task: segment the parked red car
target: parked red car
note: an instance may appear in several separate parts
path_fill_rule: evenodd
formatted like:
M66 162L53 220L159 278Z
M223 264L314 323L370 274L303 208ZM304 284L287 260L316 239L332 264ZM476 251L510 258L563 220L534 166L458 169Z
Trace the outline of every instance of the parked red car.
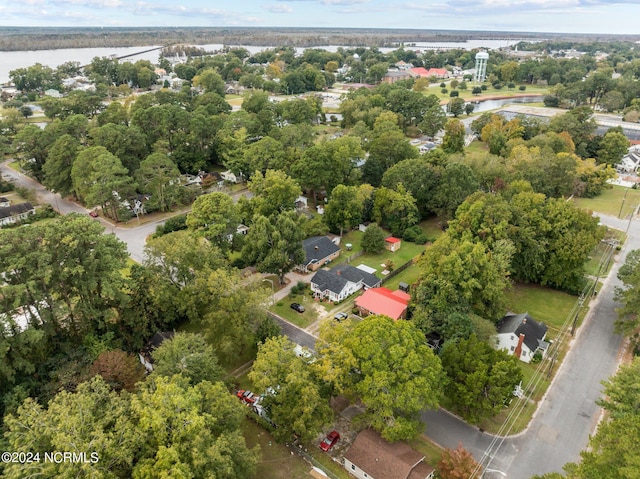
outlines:
M247 390L239 390L235 393L239 399L246 404L254 404L257 400L259 396L252 393L251 391Z
M94 210L93 210L89 212L89 216L94 217L92 218L96 218L98 217L98 213Z
M340 437L339 433L334 430L327 435L319 444L320 449L324 451L328 451L339 441Z

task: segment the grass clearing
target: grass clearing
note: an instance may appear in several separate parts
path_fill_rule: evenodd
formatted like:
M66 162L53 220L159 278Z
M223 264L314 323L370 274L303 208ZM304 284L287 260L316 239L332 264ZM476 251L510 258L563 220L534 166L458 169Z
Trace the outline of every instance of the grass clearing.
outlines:
M572 309L577 300L577 296L532 284L521 284L517 283L506 293L507 299L507 306L509 310L518 313L528 312L536 321L543 322L557 331L559 330Z
M290 322L301 328L305 328L318 319L318 314L315 308L311 307L313 301L309 301L307 296L297 295L293 297L289 295L271 307L270 310ZM300 313L292 309L289 305L294 302L297 302L301 304L305 307L305 311Z
M473 87L468 81L468 86L466 90L455 90L459 92L459 97L466 100L479 101L497 98L495 97L506 98L524 96L544 95L550 90L546 87L542 87L531 85L525 85L526 89L523 91L519 90L519 85L514 89L508 89L506 86L500 89L496 89L487 84L487 89L483 91L480 95L473 95L472 91ZM442 100L450 101L452 99L449 95L452 90L447 81L446 84L447 93L442 94L440 83L433 83L423 92L427 95L435 95Z
M631 214L640 204L640 190L625 187L613 184L612 188L605 189L599 196L592 198L577 198L573 199L574 204L580 208L600 213L623 218Z
M437 217L433 217L422 221L419 224L424 234L431 240L435 240L439 237L444 234L443 226L444 222Z
M442 448L431 441L426 437L426 436L422 435L414 439L407 442L411 447L421 453L425 455L425 462L435 468L440 460L443 450Z
M292 453L291 449L283 445L277 443L270 434L248 418L243 423L243 433L248 446L252 448L256 446L260 448L260 458L258 462L256 477L275 479L306 478L311 478L309 473L311 466L296 453Z
M417 264L415 264L410 266L406 269L392 278L387 282L385 282L383 286L392 290L398 289L399 283L403 282L411 286L412 285L417 282L420 277L420 269Z

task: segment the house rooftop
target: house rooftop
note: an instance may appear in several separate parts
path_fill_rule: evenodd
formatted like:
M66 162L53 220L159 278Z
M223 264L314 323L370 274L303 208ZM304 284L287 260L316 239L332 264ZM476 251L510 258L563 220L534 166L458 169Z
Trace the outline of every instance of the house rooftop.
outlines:
M344 456L348 461L357 466L371 477L377 479L425 479L434 469L423 462L424 455L413 449L404 442L388 443L376 432L371 429L366 429L360 433Z
M393 319L399 319L405 311L410 301L410 295L400 290L392 291L384 287L368 289L364 294L355 300L355 305L364 309L373 314L387 316Z
M311 263L320 261L340 250L339 246L335 245L327 236L314 236L303 241L303 248L305 252L305 264L307 265Z
M350 265L346 264L340 264L330 270L319 269L310 281L317 285L318 289L322 291L328 290L338 295L344 288L348 282L357 283L362 282L366 287L373 288L382 282L375 276Z
M498 332L501 334L508 333L512 333L516 336L524 334L524 342L531 351L535 351L539 347L546 349L543 340L546 334L548 327L543 323L534 320L527 312L519 314L509 312L498 322Z

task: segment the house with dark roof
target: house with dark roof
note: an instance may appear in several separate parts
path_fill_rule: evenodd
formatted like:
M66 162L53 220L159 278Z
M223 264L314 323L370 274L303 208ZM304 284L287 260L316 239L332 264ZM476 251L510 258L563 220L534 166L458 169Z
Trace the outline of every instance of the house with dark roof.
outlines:
M305 252L305 259L303 264L297 266L303 272L315 271L327 264L339 256L340 252L340 247L334 243L326 236L314 236L303 241L303 248Z
M360 433L344 456L344 468L354 476L360 479L430 479L434 477L434 468L424 462L425 456L412 448L407 444L403 442L388 443L376 432L371 429L366 429Z
M138 356L141 363L149 373L153 371L153 360L151 355L153 351L159 347L164 341L172 339L175 333L171 331L165 332L156 332L151 338L143 350L139 352Z
M403 291L399 290L393 291L384 287L380 287L373 289L367 290L364 294L355 299L355 305L358 309L361 316L365 317L371 314L376 315L384 315L396 320L402 318L406 318L407 311L410 300L410 295Z
M35 214L35 208L28 202L13 205L0 208L0 226L11 224L27 219L28 216Z
M348 264L340 264L330 270L321 269L317 271L311 280L311 290L314 294L316 298L325 299L336 302L341 301L361 289L377 288L381 284L381 280L372 274Z
M527 313L518 314L510 312L497 324L498 333L496 336L496 349L503 349L519 358L523 362L529 363L537 352L541 353L543 357L548 349L550 343L545 340L548 327L543 323L536 321Z

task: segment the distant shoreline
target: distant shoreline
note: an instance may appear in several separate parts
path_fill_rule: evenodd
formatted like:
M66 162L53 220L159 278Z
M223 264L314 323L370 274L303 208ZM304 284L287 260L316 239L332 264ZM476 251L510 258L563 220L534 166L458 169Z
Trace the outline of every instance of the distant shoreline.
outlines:
M209 44L271 46L315 47L330 44L348 47L398 47L411 43L465 42L471 40L515 40L534 41L549 40L583 42L608 41L640 41L640 35L586 34L450 30L404 29L330 28L234 27L190 27L169 28L129 27L92 28L86 27L0 27L0 51L21 51L72 48L92 48L143 47L151 45L190 44L198 45Z

